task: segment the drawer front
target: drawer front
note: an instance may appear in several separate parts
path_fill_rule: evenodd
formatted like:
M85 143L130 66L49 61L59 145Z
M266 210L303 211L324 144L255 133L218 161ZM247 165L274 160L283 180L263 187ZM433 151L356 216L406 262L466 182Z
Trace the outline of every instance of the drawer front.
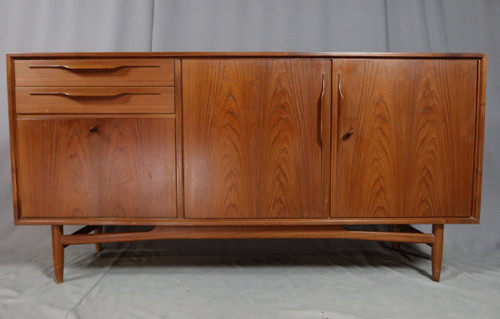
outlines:
M48 59L34 60L15 60L15 76L16 86L173 86L174 82L174 65L172 59Z
M16 87L16 113L20 114L41 113L174 113L174 87Z

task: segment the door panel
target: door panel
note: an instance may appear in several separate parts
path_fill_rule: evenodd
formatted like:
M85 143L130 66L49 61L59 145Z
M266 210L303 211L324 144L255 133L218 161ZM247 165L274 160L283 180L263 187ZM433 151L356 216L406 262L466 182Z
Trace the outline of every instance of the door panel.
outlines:
M338 110L338 159L336 191L337 205L332 212L332 217L466 217L471 215L473 173L477 72L477 62L472 60L433 60L361 59L357 60L334 60L334 74L339 77Z
M183 102L185 214L186 218L297 218L328 217L330 156L331 62L326 59L202 59L204 60L183 60Z
M175 142L175 119L49 119L37 118L18 120L19 193L21 204L21 214L23 218L87 218L91 217L104 218L169 218L176 217Z

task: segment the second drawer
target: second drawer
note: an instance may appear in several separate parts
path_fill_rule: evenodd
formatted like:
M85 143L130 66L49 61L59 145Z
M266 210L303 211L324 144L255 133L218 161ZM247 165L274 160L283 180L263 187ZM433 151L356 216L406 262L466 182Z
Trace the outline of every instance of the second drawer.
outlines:
M174 100L174 87L18 87L16 90L16 113L20 114L41 113L175 113Z

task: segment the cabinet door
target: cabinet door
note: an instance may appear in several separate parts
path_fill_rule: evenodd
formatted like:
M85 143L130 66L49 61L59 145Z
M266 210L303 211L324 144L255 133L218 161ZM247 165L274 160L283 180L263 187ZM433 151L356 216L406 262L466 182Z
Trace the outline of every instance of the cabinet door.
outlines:
M425 60L413 59L379 59L361 60L339 60L334 62L335 75L338 79L338 165L336 189L337 205L332 212L333 217L466 217L471 215L476 111L477 61L472 60L432 59Z
M331 61L327 59L221 59L183 60L183 101L185 216L189 218L298 218L327 217L329 209L330 148L331 84Z
M155 218L176 217L175 142L175 119L115 119L109 118L91 119L46 119L40 117L17 120L18 140L18 174L21 214L22 218Z

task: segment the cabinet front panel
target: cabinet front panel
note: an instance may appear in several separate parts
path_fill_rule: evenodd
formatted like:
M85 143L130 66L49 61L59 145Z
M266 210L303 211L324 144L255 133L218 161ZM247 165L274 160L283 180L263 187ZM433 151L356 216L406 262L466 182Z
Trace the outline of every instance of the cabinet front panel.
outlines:
M331 61L327 59L214 59L193 60L183 60L183 103L185 214L186 218L301 218L328 217L331 98Z
M338 165L336 190L337 206L332 212L332 217L466 217L471 216L476 112L477 74L477 60L433 60L361 59L357 60L335 60L334 65L335 75L339 78L338 101Z
M18 182L21 218L159 218L176 217L175 140L175 119L115 119L111 118L57 119L31 118L33 119L17 119Z

